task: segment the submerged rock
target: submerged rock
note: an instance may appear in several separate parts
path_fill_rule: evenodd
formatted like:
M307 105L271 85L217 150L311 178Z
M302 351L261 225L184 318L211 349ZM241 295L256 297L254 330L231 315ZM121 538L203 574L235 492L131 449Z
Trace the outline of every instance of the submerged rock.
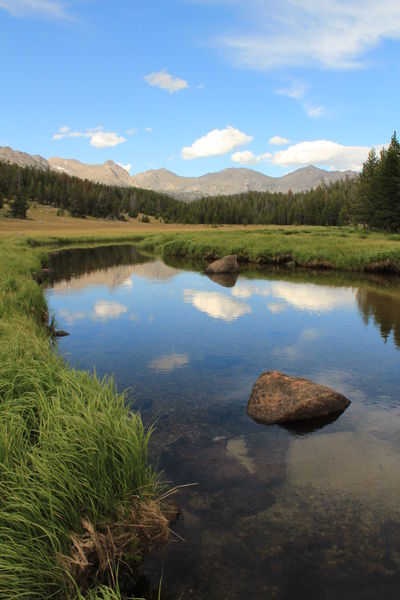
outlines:
M238 272L240 269L238 261L236 255L228 255L224 257L215 261L207 266L205 272L214 274L217 273L229 273Z
M306 379L292 377L276 371L270 371L260 375L253 387L248 403L247 410L248 415L256 420L269 424L278 423L284 423L319 418L343 412L351 402L346 397L330 388L315 383Z

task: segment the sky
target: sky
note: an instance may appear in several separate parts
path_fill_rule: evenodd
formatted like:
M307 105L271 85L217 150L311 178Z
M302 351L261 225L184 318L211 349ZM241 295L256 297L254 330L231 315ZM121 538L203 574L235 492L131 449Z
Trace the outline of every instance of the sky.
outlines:
M1 91L0 96L0 145L46 157L57 156L98 164L110 159L124 166L131 174L163 167L183 176L196 176L230 167L252 168L276 177L310 164L330 170L360 169L372 146L380 150L398 126L400 87L400 0L391 0L191 0L0 0Z

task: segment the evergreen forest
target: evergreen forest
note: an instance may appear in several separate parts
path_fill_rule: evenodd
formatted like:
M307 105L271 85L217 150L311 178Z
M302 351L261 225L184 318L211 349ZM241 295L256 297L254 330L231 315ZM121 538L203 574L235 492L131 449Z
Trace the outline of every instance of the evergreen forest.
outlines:
M378 154L372 148L359 176L327 185L323 184L314 189L304 192L275 193L251 191L230 196L207 197L191 202L185 202L157 192L131 187L113 187L46 170L0 162L0 208L7 202L10 216L25 218L30 202L57 207L61 214L65 211L76 217L90 216L99 218L124 219L142 214L142 220L148 223L148 215L161 219L165 222L212 224L245 224L312 225L336 226L349 224L389 231L400 231L400 144L394 132L389 145Z

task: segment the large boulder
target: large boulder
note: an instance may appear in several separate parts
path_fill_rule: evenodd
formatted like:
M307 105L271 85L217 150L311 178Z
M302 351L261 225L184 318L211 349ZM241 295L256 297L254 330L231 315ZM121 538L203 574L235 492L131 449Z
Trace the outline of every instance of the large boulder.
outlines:
M228 255L220 259L219 259L208 265L205 271L207 273L213 274L224 273L229 273L238 272L240 269L238 261L236 255Z
M330 388L305 379L292 377L276 371L270 371L260 375L253 387L248 403L247 410L248 415L257 420L268 424L289 422L323 418L333 414L343 412L351 402L346 397Z

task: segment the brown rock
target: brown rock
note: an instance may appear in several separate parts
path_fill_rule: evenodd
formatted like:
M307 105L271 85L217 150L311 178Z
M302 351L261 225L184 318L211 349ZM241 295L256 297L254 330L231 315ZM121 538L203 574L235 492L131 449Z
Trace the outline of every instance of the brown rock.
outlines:
M281 423L311 419L316 419L344 411L350 403L346 397L332 389L302 378L295 378L276 371L270 371L260 375L253 387L248 403L247 412L250 417L268 424Z
M236 255L228 255L224 257L215 261L206 267L205 272L214 274L217 273L231 273L236 272L240 270Z
M220 285L224 287L230 288L234 287L238 278L239 274L237 271L232 273L207 273L207 275L211 280Z

